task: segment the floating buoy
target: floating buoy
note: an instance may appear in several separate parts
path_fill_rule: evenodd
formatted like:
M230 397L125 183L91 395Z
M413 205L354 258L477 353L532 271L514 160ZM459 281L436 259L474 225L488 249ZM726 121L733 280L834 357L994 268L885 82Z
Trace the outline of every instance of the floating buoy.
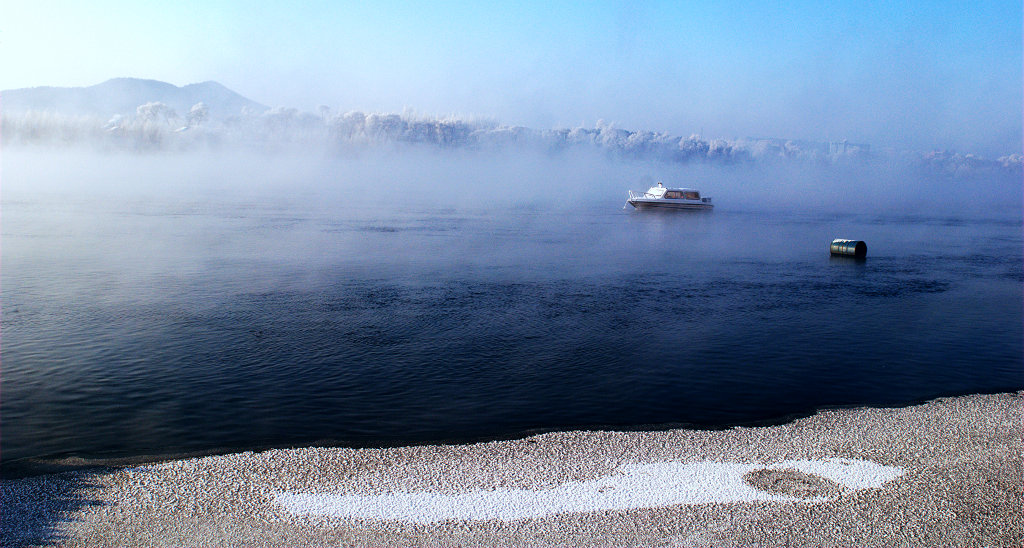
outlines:
M851 256L863 259L866 255L867 247L864 241L842 239L834 239L830 246L830 255L837 255Z

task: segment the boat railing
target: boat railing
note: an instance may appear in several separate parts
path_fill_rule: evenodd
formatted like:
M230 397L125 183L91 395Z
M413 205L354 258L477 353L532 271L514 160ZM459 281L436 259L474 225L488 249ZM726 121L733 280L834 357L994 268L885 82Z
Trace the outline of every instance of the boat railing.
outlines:
M646 193L639 193L632 190L628 190L629 200L634 200L648 198L653 197Z

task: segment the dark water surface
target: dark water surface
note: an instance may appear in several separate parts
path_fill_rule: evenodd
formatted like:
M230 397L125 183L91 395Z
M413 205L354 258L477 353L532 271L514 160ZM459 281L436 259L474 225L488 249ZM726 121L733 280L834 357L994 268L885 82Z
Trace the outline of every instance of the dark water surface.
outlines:
M6 199L3 208L2 447L4 460L59 456L109 457L321 443L383 444L509 436L536 429L682 424L716 426L774 419L827 406L904 404L935 396L1020 389L1022 382L1022 247L1020 218L869 214L839 216L819 213L736 211L720 205L714 213L641 214L619 210L619 202L589 203L577 211L531 207L487 209L369 205L318 207L269 201L49 198ZM868 243L867 261L830 259L826 248L834 237L862 239Z

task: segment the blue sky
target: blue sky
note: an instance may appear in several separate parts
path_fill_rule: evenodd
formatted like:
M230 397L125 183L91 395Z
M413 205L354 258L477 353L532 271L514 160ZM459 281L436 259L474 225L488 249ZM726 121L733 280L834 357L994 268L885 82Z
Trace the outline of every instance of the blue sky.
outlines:
M263 104L312 110L322 103L335 109L471 116L540 128L594 125L600 118L619 127L715 137L773 136L800 139L847 139L883 147L956 150L992 156L1021 151L1022 17L1020 2L816 2L757 3L721 1L695 2L327 2L271 3L204 0L156 3L115 0L71 1L35 0L0 3L0 90L41 85L85 86L120 76L158 79L179 85L214 79Z

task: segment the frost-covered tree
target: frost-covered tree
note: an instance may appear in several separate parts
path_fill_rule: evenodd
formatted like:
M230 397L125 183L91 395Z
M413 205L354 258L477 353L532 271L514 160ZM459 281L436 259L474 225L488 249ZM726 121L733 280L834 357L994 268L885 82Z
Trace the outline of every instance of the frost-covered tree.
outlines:
M723 139L714 139L708 143L707 157L711 159L723 159L728 157L732 151L732 147L729 142Z
M365 120L365 132L371 139L382 141L396 140L404 133L405 125L400 116L396 114L378 114L374 113L367 116Z
M156 123L162 120L169 125L174 121L179 119L174 109L161 102L149 102L136 108L137 116L144 122Z
M1024 164L1024 157L1020 154L1011 154L1005 156L999 157L997 161L1003 168L1012 169L1020 169Z
M103 127L104 130L109 131L113 131L121 128L124 122L124 117L120 114L114 114Z
M187 125L190 127L197 127L199 126L208 119L209 115L208 107L203 102L199 102L191 107L187 120Z

